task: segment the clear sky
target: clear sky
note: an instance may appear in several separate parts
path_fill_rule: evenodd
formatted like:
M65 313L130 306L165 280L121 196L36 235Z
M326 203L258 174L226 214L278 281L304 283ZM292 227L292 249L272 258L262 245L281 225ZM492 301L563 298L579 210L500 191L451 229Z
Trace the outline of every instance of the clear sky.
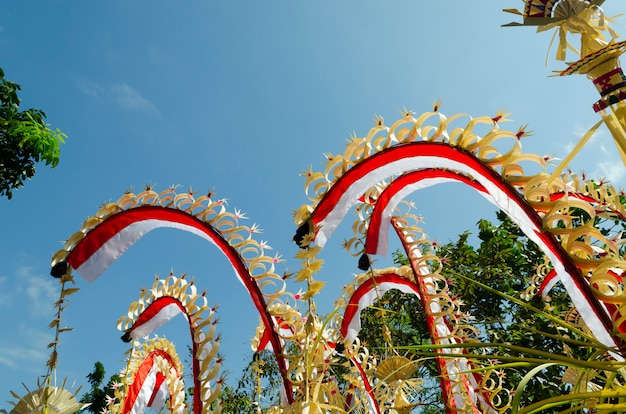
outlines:
M240 209L264 230L263 237L285 260L284 268L295 269L292 211L305 202L301 172L310 165L321 170L325 152L340 153L352 132L364 137L378 114L391 124L405 107L417 113L430 110L434 101L441 100L443 114L493 115L502 108L511 113L510 130L527 123L535 135L524 139L525 151L564 157L578 139L599 119L590 106L599 98L591 82L582 76L551 78L552 70L565 68L548 49L552 32L537 34L533 28L500 28L517 17L500 10L523 6L521 1L478 2L463 0L417 1L330 0L200 1L80 1L37 0L0 2L0 65L9 79L22 85L23 108L43 108L51 125L68 134L57 169L40 166L35 177L10 200L0 199L0 408L9 408L10 388L23 394L22 381L32 389L45 370L52 333L48 328L60 286L49 275L50 257L104 201L115 200L129 187L138 190L150 182L158 192L174 184L227 198L231 209ZM225 365L236 381L259 317L226 263L203 239L174 231L157 230L141 240L92 285L75 276L79 288L64 316L63 324L76 330L61 337L58 377L83 384L95 361L102 361L109 376L123 367L124 344L115 325L132 300L159 275L188 273L207 293L210 304L219 303ZM420 192L414 199L431 238L444 242L473 227L478 217L492 218L494 209L480 197L451 184ZM626 176L609 135L601 130L572 163L573 170L608 179L623 188ZM326 264L319 278L329 282L322 294L329 304L319 310L324 313L356 270L356 260L338 248L341 238L336 235L323 254ZM174 341L184 360L188 343L180 318L161 334ZM624 11L621 1L609 0L602 6L609 17ZM626 34L620 23L616 31Z

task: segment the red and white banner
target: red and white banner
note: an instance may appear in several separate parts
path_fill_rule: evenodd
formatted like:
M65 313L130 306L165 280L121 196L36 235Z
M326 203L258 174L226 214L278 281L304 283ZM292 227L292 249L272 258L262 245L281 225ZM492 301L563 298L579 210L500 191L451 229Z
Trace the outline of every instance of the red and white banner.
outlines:
M144 205L130 209L125 210L108 217L89 232L68 254L67 261L71 267L90 283L102 274L105 270L142 237L151 231L158 228L175 228L195 234L215 245L227 258L232 267L239 281L243 284L259 313L262 321L270 335L270 339L274 350L280 350L280 342L278 337L275 333L274 324L266 308L266 303L258 284L250 274L245 263L237 251L210 225L192 215L177 209L148 205ZM287 390L291 391L286 374L286 363L279 351L275 351L277 362ZM293 402L293 396L290 391L288 397L289 401Z
M392 181L383 191L377 199L374 209L370 217L366 240L366 253L386 256L388 245L388 236L390 222L395 210L399 203L412 193L418 190L442 183L451 182L460 182L474 188L483 196L491 202L493 202L492 198L482 185L469 177L454 171L431 169L425 169L405 173Z
M345 339L353 343L361 329L361 322L360 313L365 309L373 304L383 296L388 291L394 289L420 297L419 289L417 285L408 279L393 273L378 275L368 279L358 287L349 299L343 317L340 332Z
M165 296L156 299L141 313L131 328L128 333L133 340L137 340L149 335L168 322L177 315L182 313L187 319L189 324L190 321L185 309L178 299Z
M163 351L159 350L154 350L147 355L142 361L131 383L126 391L125 397L120 414L143 414L146 407L158 408L160 402L161 406L167 394L168 396L170 391L163 387L165 377L159 370L155 360L157 358L162 358L169 363L168 366L173 367L173 363L170 355Z
M444 143L421 141L391 147L375 154L352 167L338 179L319 202L312 213L311 220L318 230L314 242L322 247L347 213L370 187L383 180L409 172L428 169L441 172L452 171L470 179L481 187L471 185L482 193L489 194L486 198L508 215L532 241L536 243L551 261L559 279L563 284L577 309L596 338L606 346L617 348L619 341L611 335L612 321L593 294L585 278L580 273L561 246L550 233L542 232L542 222L536 211L525 201L521 195L496 172L470 153L458 147L452 147ZM426 182L436 183L436 175Z

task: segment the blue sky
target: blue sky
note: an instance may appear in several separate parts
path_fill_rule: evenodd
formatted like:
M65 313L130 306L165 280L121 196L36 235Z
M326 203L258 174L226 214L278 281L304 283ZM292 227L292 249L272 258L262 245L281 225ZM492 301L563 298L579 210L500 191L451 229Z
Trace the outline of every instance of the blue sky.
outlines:
M367 0L321 1L278 0L230 2L192 1L25 1L0 3L0 65L9 79L22 85L22 106L44 109L49 123L68 134L57 169L40 166L35 177L9 201L0 199L0 329L0 408L8 408L9 389L23 393L21 381L32 388L43 373L53 332L47 329L60 288L49 275L50 257L104 201L115 200L129 187L138 190L150 182L158 191L175 184L201 192L212 191L229 200L229 209L240 209L264 230L262 237L286 260L285 268L295 269L292 212L305 202L301 172L310 165L320 170L326 152L341 153L351 133L364 137L378 114L391 124L405 107L418 113L430 110L434 101L441 100L443 114L493 115L502 108L511 113L510 130L527 123L534 134L524 141L525 151L563 156L598 119L591 108L597 93L585 76L550 78L552 70L565 68L547 51L552 33L536 34L533 28L500 28L516 18L500 9L523 5L518 1L493 2L396 0L389 2ZM92 285L76 276L78 291L64 315L63 324L76 329L62 337L57 376L83 385L96 360L103 362L109 375L122 368L125 346L115 325L143 286L150 286L156 275L189 273L206 290L210 304L219 303L224 353L232 381L237 379L258 318L227 264L203 239L160 229L143 238ZM445 242L473 226L479 217L493 218L493 208L478 196L451 184L422 191L414 199L430 237ZM609 135L602 129L571 164L573 170L608 179L623 188L626 177ZM356 270L356 259L339 250L340 236L335 235L323 253L326 264L319 279L328 281L320 311L326 311ZM161 333L174 341L184 359L187 342L181 318ZM623 12L616 0L602 5L608 17Z

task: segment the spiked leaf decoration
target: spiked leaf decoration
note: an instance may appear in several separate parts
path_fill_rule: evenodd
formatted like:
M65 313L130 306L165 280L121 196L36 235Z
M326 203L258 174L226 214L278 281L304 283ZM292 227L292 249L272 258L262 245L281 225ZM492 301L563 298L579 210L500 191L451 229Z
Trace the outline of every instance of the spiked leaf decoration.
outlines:
M219 336L216 332L218 321L215 317L215 308L210 308L204 296L197 293L194 282L188 283L184 277L178 278L171 273L167 278L161 280L157 277L151 289L144 289L139 300L131 304L127 315L121 318L118 323L118 329L125 332L124 338L137 341L141 338L151 334L178 314L182 314L186 317L189 327L192 346L194 389L194 409L196 413L209 412L209 406L219 395L220 389L224 378L216 379L221 367L221 358L218 353L220 347ZM146 393L139 395L140 385L134 392L131 407L135 404L146 405L145 397L151 395ZM182 371L179 361L175 370L181 378ZM163 345L156 338L150 346ZM174 347L166 344L170 350ZM143 396L144 400L137 398ZM213 381L216 385L212 386Z
M169 399L169 412L181 414L186 412L185 391L183 379L183 366L173 345L166 338L149 338L129 351L130 357L127 368L123 373L123 383L115 386L115 398L108 403L107 412L125 414L143 412L148 407L158 411L162 408L166 400Z
M89 405L78 403L77 396L80 391L80 387L72 392L65 389L66 385L65 379L60 387L52 386L43 386L39 384L37 389L32 391L23 385L27 392L23 397L14 392L10 393L19 401L10 403L14 405L9 414L46 414L52 412L60 414L73 414L87 407Z

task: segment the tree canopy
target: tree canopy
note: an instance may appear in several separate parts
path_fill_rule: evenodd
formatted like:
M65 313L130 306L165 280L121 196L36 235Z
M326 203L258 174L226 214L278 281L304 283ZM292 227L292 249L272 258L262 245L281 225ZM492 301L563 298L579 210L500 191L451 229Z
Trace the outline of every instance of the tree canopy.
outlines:
M60 157L60 144L64 143L66 135L58 129L54 130L45 122L46 116L42 110L33 108L20 111L20 99L17 92L21 90L20 85L5 79L4 71L0 67L0 195L12 199L13 191L23 186L25 181L35 175L35 164L41 162L53 168L58 165Z
M111 376L107 383L104 383L105 375L105 369L102 363L97 360L94 364L94 369L86 377L91 387L89 391L82 395L79 402L91 404L83 410L95 414L99 414L105 411L110 399L114 398L114 387L121 382L121 378L117 373Z

